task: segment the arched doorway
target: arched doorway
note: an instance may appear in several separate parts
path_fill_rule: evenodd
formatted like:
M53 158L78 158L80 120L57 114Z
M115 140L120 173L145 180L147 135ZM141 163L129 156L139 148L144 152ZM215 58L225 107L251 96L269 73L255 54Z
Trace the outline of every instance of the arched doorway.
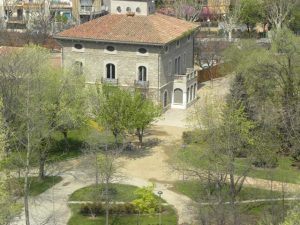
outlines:
M174 103L177 104L182 104L183 102L183 91L180 89L178 88L174 90Z

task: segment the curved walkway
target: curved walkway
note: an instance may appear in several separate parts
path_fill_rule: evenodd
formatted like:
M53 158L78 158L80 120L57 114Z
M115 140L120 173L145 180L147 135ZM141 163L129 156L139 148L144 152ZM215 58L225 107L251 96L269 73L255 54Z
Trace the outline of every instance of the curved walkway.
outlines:
M66 225L71 216L71 212L68 206L68 199L71 194L78 189L93 184L94 180L89 178L85 173L74 170L66 174L61 174L63 180L45 192L38 196L30 199L30 215L31 225ZM166 202L174 207L177 211L179 224L184 223L191 223L195 221L196 214L193 208L194 202L187 197L183 195L178 194L167 189L167 185L157 183L154 192L156 195L158 191L163 191L162 197ZM127 178L125 177L117 183L127 184L141 187L149 185L149 181L137 178ZM15 225L25 225L24 213L11 224Z

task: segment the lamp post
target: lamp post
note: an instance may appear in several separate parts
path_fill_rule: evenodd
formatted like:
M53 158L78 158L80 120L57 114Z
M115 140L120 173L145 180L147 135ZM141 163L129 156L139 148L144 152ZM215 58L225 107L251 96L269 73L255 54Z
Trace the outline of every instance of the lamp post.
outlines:
M159 199L159 225L162 225L161 210L162 212L161 205L161 195L164 193L162 191L158 191Z
M208 30L210 36L210 24L211 22L208 16L207 20L208 26Z

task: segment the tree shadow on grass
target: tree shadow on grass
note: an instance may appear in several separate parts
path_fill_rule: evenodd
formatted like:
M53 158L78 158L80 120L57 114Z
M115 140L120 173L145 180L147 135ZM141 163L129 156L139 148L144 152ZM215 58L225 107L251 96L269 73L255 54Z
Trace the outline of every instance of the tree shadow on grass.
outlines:
M157 146L161 143L161 140L157 138L147 138L143 143L142 147L139 146L139 143L135 142L136 143L129 142L122 152L122 156L126 157L127 158L135 159L144 157L148 156L152 154L152 149Z

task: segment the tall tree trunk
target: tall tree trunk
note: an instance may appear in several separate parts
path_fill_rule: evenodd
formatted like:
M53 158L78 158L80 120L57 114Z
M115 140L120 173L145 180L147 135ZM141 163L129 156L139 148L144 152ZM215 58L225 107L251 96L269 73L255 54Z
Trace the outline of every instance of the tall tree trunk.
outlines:
M27 113L26 113L28 121L27 122L27 142L26 162L25 166L24 183L24 207L25 219L25 223L26 225L30 225L29 210L29 204L28 200L29 190L29 183L28 178L30 170L30 164L31 148L30 135L29 108L29 79L28 82L27 101Z
M44 152L40 152L39 163L39 179L42 180L45 178L45 164L46 158ZM42 149L41 151L43 151Z
M109 182L106 178L105 185L105 205L106 205L105 209L106 213L105 225L109 225L109 203L108 188Z
M68 139L68 130L67 129L63 129L62 131L63 137L64 135L65 148L66 152L69 152L70 148L69 142Z
M142 147L143 141L144 129L140 128L137 128L137 133L139 141L140 149Z

